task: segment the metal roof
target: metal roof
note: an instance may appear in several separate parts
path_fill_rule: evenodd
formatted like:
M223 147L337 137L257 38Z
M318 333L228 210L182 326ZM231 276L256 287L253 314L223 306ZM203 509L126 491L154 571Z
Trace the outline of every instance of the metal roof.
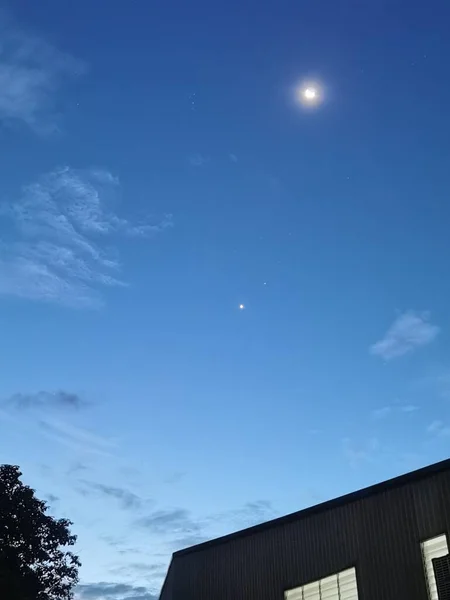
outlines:
M425 479L442 472L450 470L450 458L428 466L396 477L368 487L287 515L242 530L177 551L173 555L174 558L223 544L239 538L245 537L307 518L322 512L334 509L353 502L359 501L396 488Z

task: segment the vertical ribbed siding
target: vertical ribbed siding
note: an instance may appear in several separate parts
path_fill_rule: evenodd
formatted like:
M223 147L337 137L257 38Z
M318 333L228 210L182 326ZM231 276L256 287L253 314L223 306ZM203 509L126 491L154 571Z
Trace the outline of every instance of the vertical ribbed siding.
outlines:
M169 566L164 583L163 587L160 594L160 600L173 600L174 597L175 569L174 561L172 560Z
M233 538L225 542L175 557L176 573L171 600L283 600L285 591L356 566L359 600L427 600L427 591L423 569L420 542L450 530L450 473L446 471L423 480L401 486L293 522L287 523L246 536Z

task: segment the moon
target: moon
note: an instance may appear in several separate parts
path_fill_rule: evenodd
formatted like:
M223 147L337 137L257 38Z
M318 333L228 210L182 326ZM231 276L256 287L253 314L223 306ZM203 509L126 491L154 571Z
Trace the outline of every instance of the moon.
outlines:
M303 82L297 89L297 99L303 106L308 107L315 107L322 103L323 99L323 90L322 86L315 82L307 81L309 82Z
M303 91L303 95L306 101L312 101L316 99L317 93L316 89L312 87L308 87Z
M240 310L244 310L245 309L245 305L244 304L240 304L239 307Z

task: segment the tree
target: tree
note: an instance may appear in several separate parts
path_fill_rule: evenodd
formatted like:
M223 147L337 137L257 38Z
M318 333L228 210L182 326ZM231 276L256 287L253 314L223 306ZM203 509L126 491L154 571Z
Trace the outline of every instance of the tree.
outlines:
M0 598L7 600L68 600L73 598L73 589L78 581L78 569L81 565L77 556L66 548L74 545L77 537L70 533L71 522L66 519L57 519L45 513L48 509L47 504L36 497L33 489L23 484L20 478L22 474L17 466L9 465L0 465Z

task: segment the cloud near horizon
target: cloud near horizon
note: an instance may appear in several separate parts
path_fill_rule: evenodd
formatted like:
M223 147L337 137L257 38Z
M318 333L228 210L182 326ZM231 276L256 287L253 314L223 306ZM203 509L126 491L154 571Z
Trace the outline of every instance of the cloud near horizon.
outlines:
M195 517L190 511L183 508L166 509L153 511L137 519L134 524L154 535L165 536L173 551L196 545L218 536L252 526L279 516L278 512L268 500L257 500L245 503L242 507L208 515L201 518Z
M104 304L100 289L128 285L121 277L122 269L117 251L112 250L109 244L118 237L145 238L161 232L172 225L171 215L167 215L161 222L136 224L117 215L113 209L120 195L120 181L108 171L96 169L79 170L65 167L50 172L31 185L25 186L17 200L2 205L0 216L14 225L14 235L0 241L0 295L8 295L30 300L58 303L73 308L97 308Z
M440 328L430 322L430 318L429 313L425 312L420 313L410 310L398 316L381 340L378 341L370 347L370 353L387 361L400 357L432 342L440 332Z
M118 583L101 582L97 583L85 584L78 585L75 591L75 600L157 600L157 595L150 592L146 587L140 586L134 586L123 583Z

